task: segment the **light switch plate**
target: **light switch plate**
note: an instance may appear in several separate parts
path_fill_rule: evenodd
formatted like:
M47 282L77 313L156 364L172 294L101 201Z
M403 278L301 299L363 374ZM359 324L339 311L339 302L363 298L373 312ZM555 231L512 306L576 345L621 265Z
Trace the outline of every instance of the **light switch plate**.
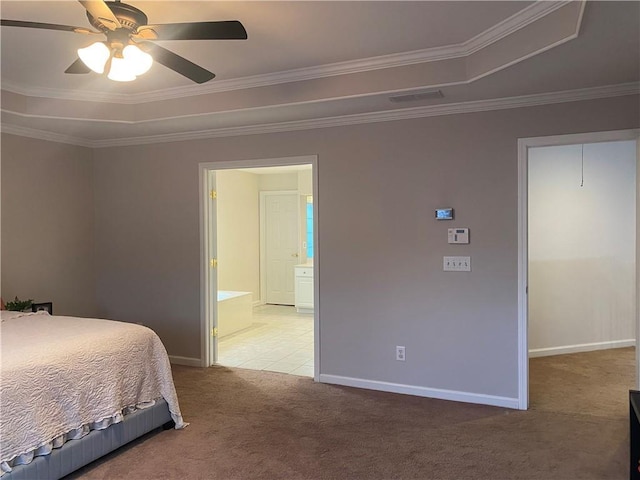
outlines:
M471 271L471 264L469 256L443 256L443 271Z

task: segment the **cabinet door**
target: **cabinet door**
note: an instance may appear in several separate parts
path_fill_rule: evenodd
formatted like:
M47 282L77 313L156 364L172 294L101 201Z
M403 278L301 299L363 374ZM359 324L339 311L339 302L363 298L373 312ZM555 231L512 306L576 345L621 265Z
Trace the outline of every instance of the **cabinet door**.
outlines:
M296 277L296 307L301 308L314 308L314 298L313 277Z

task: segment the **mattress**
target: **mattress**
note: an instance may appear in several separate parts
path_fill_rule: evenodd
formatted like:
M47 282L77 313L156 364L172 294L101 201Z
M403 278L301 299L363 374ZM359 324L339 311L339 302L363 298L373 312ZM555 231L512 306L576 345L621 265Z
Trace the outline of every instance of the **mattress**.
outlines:
M93 430L100 430L121 422L125 415L153 406L159 399L164 399L177 429L185 427L179 407L168 358L162 342L152 330L136 324L99 319L91 319L50 315L46 312L20 313L2 311L0 315L1 374L0 393L0 472L10 472L13 466L30 462L39 455L46 455L69 440L83 437Z

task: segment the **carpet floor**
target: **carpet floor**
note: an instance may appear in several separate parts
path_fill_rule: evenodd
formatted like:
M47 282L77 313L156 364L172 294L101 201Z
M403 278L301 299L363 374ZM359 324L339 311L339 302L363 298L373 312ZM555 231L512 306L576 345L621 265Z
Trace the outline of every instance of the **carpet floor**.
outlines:
M315 383L309 378L270 372L221 367L203 369L174 366L174 376L183 415L191 425L185 429L154 432L69 476L67 480L122 479L451 479L628 479L628 390L634 387L635 349L629 348L530 359L530 410L520 411Z

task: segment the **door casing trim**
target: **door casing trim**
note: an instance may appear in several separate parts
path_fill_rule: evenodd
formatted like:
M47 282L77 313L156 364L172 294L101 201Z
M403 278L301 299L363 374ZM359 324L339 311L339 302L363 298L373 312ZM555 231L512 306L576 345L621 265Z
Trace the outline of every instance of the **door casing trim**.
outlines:
M207 295L209 290L211 270L209 266L210 250L208 207L209 196L208 187L208 171L217 170L311 164L312 168L312 194L314 198L313 210L314 218L314 296L315 300L314 311L314 380L319 382L320 370L320 304L321 300L319 295L320 245L318 239L318 219L319 215L318 200L318 154L298 156L239 160L234 161L204 162L199 164L199 187L200 207L199 212L200 234L200 293L201 341L200 364L203 368L213 364L215 360L211 353L211 337L209 333L214 324L212 314L207 306Z

